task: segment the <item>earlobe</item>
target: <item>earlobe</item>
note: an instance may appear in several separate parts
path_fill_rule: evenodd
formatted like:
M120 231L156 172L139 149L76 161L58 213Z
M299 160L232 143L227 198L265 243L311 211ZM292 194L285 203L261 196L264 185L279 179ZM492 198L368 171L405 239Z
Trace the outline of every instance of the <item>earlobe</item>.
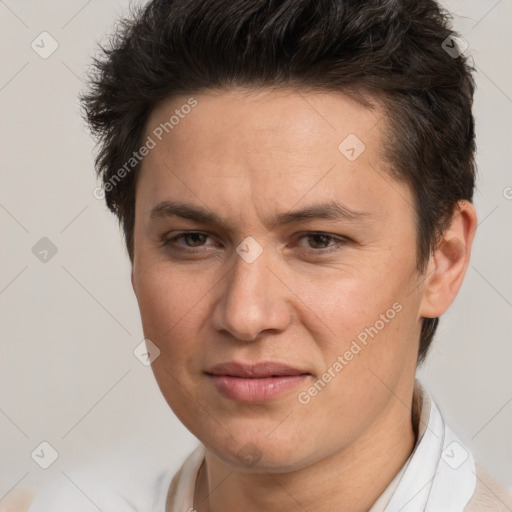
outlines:
M429 261L420 311L420 315L425 318L433 318L441 316L447 310L454 300L462 284L470 259L471 248L477 225L477 218L474 206L468 201L460 201L455 209L450 226L444 232L442 238L433 252Z

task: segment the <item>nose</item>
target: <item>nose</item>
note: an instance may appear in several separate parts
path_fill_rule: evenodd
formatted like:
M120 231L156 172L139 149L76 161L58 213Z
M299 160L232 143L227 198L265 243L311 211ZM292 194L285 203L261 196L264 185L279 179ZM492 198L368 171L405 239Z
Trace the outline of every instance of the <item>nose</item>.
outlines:
M224 286L219 287L219 298L215 304L212 319L215 330L227 332L236 339L243 341L254 341L263 333L276 333L284 331L289 325L292 317L291 310L291 303L287 299L287 293L291 293L277 276L275 271L269 269L265 252L250 264L236 253L233 265L223 279Z

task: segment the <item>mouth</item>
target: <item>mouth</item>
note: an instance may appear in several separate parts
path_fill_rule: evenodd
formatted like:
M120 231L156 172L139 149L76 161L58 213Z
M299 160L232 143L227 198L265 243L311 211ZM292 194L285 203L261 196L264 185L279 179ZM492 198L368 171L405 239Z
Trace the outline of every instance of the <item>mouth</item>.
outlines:
M262 402L277 398L286 394L312 375L305 370L292 367L283 363L268 361L253 364L249 363L240 363L235 361L216 365L205 372L211 379L217 390L225 397L234 401L243 402Z

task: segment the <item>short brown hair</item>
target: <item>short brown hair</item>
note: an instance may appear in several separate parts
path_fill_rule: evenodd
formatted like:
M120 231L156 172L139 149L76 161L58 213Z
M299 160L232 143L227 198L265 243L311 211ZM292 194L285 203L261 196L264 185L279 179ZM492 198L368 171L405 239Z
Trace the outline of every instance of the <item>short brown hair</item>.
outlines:
M158 104L175 95L236 86L309 88L353 93L377 101L385 107L389 127L386 148L393 175L408 183L413 191L417 221L417 249L418 267L422 272L443 231L448 226L458 200L472 200L475 178L472 68L464 55L458 52L448 14L433 0L153 0L121 21L102 57L95 60L88 90L82 97L85 116L99 143L96 169L104 184L108 183L139 147L148 117ZM129 256L132 262L137 167L104 192L107 206L116 214L123 229ZM436 330L438 319L424 318L417 363L423 362Z

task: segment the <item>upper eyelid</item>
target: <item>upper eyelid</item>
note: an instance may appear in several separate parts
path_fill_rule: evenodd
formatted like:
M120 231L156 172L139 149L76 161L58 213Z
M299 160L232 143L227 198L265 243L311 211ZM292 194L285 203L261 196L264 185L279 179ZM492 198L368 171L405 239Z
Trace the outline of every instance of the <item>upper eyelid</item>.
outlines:
M307 232L305 233L301 233L298 239L301 239L306 237L315 236L322 236L330 239L336 241L343 241L345 238L339 235L335 235L327 233L321 232Z
M305 231L298 233L299 237L320 235L332 238L339 239L343 239L347 237L340 235L332 234L328 232L320 231ZM210 233L205 231L195 230L182 230L184 231L179 231L172 236L165 235L161 238L166 238L170 239L177 238L181 236L192 234L198 234L205 235L211 237L216 237Z
M348 242L348 238L341 235L337 235L321 231L308 231L304 232L300 232L296 238L298 240L310 236L320 235L329 238L334 242L343 243ZM164 235L162 238L165 244L175 240L182 239L185 235L197 234L204 235L211 238L214 238L214 236L207 232L195 230L184 230L186 231L181 231L172 236L168 237ZM310 249L315 251L319 251L321 249ZM189 249L193 249L192 247Z
M188 231L181 231L171 236L167 235L163 235L161 238L162 241L166 243L180 239L182 239L186 236L195 234L204 235L208 237L213 238L214 237L210 234L202 231L190 230L186 230Z

